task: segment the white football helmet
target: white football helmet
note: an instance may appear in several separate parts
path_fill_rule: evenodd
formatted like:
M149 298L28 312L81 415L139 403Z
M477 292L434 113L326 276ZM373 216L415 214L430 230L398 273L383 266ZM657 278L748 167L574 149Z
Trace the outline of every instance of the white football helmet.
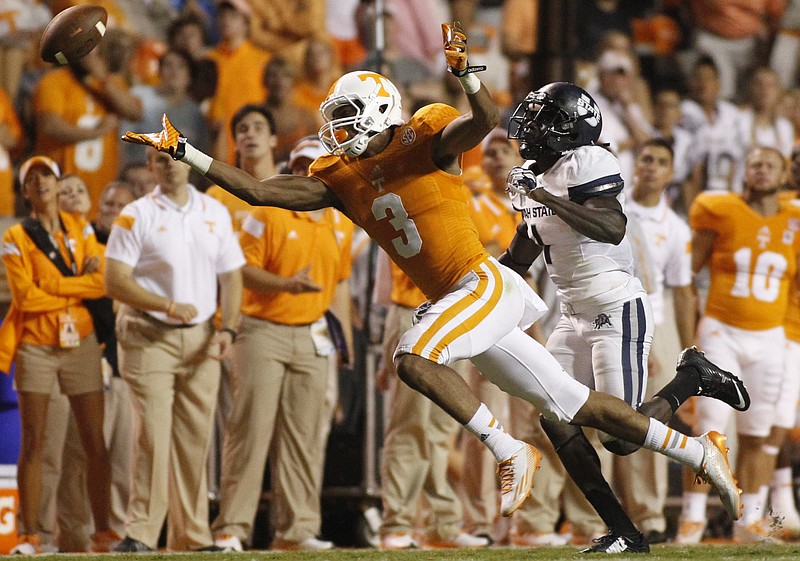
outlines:
M335 82L320 107L325 123L319 132L319 137L329 152L335 155L359 156L363 153L372 137L392 126L402 124L401 98L398 90L387 78L377 73L366 71L356 71L345 74ZM344 116L335 117L334 112L343 107L352 107L355 113L351 110Z

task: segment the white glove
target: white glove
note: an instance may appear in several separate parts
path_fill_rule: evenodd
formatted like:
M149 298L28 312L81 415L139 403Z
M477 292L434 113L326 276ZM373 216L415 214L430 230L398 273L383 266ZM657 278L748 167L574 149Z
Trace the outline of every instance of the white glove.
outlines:
M533 171L518 166L512 168L507 177L507 184L506 191L520 195L527 196L532 190L543 188L537 184L536 176Z

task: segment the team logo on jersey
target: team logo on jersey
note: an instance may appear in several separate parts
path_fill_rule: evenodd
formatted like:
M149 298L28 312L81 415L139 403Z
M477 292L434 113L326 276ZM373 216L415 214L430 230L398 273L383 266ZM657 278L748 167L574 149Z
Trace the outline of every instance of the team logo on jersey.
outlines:
M609 328L613 327L611 321L610 317L605 313L601 313L593 320L594 329L598 330L604 327L609 327Z
M401 138L401 143L404 145L409 145L413 143L416 139L416 132L410 127L405 127L402 133Z
M768 226L762 226L758 232L756 238L758 242L761 249L765 249L767 245L771 240L771 234L770 230Z

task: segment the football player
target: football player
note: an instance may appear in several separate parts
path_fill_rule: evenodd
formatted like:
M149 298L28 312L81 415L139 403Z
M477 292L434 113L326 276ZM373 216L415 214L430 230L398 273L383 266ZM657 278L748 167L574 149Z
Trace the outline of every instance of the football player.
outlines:
M622 205L624 183L616 156L597 143L602 126L601 112L589 94L571 83L555 82L527 95L510 119L509 136L519 140L519 150L526 163L510 171L507 185L515 207L524 215L511 246L498 260L523 275L541 253L556 288L563 313L546 346L568 373L589 388L618 397L636 409L642 404L647 381L647 365L654 324L650 304L641 283L633 274L633 254L626 233L626 219ZM568 472L607 525L610 532L585 552L649 552L649 545L622 508L601 473L599 457L579 426L557 423L545 416L541 423ZM736 407L743 396L743 408L748 406L746 388L736 377L716 367L693 347L682 352L677 367L678 375L640 410L666 422L685 399L696 394L709 395ZM611 452L630 453L634 448L605 434L600 437Z
M749 410L735 416L738 433L738 465L742 488L743 518L733 529L733 540L742 544L774 540L771 518L764 520L767 486L773 472L781 443L793 421L795 398L789 394L784 402L781 395L797 391L783 385L786 369L784 320L797 271L800 248L800 204L795 200L781 201L781 189L786 169L785 159L777 148L757 147L748 151L744 165L744 192L740 194L717 192L700 193L690 208L690 224L693 230L692 249L692 269L695 274L708 265L711 282L706 306L697 328L697 342L715 361L741 376L752 392L753 404ZM688 544L700 542L706 525L706 489L693 487L684 489L681 522L676 542ZM713 401L698 399L696 428L707 430L711 427L727 426L732 412Z
M444 52L450 71L460 79L471 109L463 115L449 105L435 104L423 107L404 123L399 92L389 80L375 72L354 71L337 79L320 109L326 122L318 134L330 153L315 160L309 177L278 175L260 181L195 149L164 117L164 130L154 134L127 133L123 140L152 146L192 166L216 183L249 203L303 211L334 206L363 228L428 297L431 304L418 313L419 321L402 335L394 357L398 374L405 383L423 393L484 442L499 463L502 515L510 516L529 494L540 455L535 448L510 436L449 364L469 357L481 372L504 390L532 402L552 421L592 426L661 453L688 465L718 489L732 518L739 516L739 493L727 461L724 435L715 432L695 438L679 435L659 422L639 414L616 397L591 390L568 375L550 353L524 333L546 307L519 275L500 264L483 249L471 220L461 180L460 155L477 144L498 124L498 109L468 63L467 38L460 25L443 24Z

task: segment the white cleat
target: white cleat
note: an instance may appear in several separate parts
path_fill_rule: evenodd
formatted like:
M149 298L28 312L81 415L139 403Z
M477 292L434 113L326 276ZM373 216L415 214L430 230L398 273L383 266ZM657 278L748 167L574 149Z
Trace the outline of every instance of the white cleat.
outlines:
M697 473L697 477L703 481L710 484L718 493L726 511L734 522L741 517L742 511L741 495L742 491L738 486L730 467L727 454L726 436L715 431L710 431L696 438L703 446L705 452L701 468Z
M498 469L501 491L501 514L506 517L511 516L523 503L530 494L533 485L534 473L539 469L542 457L540 453L534 446L521 442L521 448L509 458L500 462Z

